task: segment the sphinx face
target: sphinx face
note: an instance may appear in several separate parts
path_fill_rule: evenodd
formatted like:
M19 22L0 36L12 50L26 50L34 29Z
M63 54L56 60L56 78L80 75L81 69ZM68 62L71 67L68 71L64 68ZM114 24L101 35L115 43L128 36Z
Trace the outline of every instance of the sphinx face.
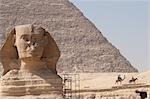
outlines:
M47 42L46 41L46 37L44 35L44 30L41 28L35 28L30 25L27 25L23 26L17 26L15 29L16 34L15 36L16 40L15 41L15 45L17 48L18 54L20 59L25 58L41 58L44 50L44 46L45 46Z

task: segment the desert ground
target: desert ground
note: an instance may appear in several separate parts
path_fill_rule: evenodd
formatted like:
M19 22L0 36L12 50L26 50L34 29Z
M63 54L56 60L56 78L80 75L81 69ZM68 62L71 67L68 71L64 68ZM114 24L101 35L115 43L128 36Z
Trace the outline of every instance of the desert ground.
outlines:
M72 97L75 93L75 95L80 95L80 98L83 99L140 99L140 97L138 93L135 93L136 90L143 92L147 92L147 98L145 99L150 99L150 79L149 74L150 76L150 71L145 71L147 72L133 73L88 73L72 74L68 75L68 78L72 80L69 82L66 82L66 88L70 88L75 91L72 91ZM122 79L125 79L121 82L116 83L116 82L118 75L121 75ZM129 83L129 80L133 79L131 78L133 77L138 79L134 82ZM63 79L64 77L64 75L60 74L62 77ZM71 85L71 87L69 86ZM70 85L69 84L70 82Z
M144 99L150 99L150 79L149 74L150 76L150 71L145 71L147 72L133 73L92 73L85 73L67 74L69 73L62 74L58 74L63 78L64 88L64 95L66 98L64 99L141 99L140 96L140 94L135 92L137 90L141 92L146 92L147 94L147 98ZM49 98L49 95L45 95L45 96L40 95L38 96L24 96L17 98L19 97L0 97L0 99L43 99L43 98L40 97L45 97L44 99L52 99L54 98ZM118 75L121 75L122 79L125 79L121 82L116 83L116 82ZM129 83L129 79L130 81L132 77L139 79L134 82Z

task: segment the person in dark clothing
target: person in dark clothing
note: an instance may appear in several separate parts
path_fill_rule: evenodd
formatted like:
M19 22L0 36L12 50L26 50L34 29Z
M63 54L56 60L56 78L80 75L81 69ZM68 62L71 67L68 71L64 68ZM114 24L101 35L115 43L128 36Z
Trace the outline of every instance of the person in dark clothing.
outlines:
M147 97L147 92L145 91L139 91L137 90L135 91L137 94L138 92L141 98L142 99L148 98Z

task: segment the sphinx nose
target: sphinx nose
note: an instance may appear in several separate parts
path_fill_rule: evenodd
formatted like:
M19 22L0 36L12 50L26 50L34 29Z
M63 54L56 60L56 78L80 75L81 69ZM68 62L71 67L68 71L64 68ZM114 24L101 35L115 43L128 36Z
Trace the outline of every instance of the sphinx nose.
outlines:
M31 43L31 41L28 41L27 44L30 45Z

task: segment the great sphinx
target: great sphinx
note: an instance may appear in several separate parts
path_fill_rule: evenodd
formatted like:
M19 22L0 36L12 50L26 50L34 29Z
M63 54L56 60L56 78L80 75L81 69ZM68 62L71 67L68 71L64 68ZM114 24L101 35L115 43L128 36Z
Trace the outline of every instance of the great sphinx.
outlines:
M3 68L4 69L1 80L1 96L16 96L37 95L47 95L51 97L47 99L63 99L62 96L62 81L61 77L57 74L56 68L56 64L60 56L60 52L56 43L49 33L43 28L41 27L29 24L27 25L23 25L15 26L9 33L5 43L4 44L1 48L0 53L0 57Z

